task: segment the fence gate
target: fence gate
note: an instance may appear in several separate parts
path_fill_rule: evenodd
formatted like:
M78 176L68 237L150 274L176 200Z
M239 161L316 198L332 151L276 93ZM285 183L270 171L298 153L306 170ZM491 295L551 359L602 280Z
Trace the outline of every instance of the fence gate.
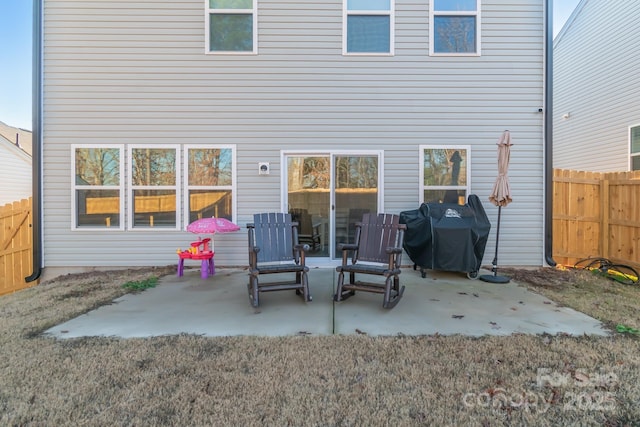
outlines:
M32 273L32 199L30 198L0 207L0 295L9 293L35 285L37 281L28 283L23 279Z

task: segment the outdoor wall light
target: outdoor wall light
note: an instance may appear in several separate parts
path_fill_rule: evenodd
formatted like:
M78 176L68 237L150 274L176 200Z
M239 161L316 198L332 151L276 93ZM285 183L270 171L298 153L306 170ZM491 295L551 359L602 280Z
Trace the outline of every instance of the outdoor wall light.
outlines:
M259 175L269 175L270 171L270 166L268 162L259 162L258 165L258 169Z
M570 113L566 113L562 116L564 120L568 120L571 116Z

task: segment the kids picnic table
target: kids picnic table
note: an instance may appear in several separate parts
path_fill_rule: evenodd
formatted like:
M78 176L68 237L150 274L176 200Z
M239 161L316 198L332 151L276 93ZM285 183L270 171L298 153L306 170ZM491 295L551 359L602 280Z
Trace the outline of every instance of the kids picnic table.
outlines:
M215 275L214 252L209 247L210 238L206 238L190 243L190 248L184 251L178 249L177 252L179 259L177 273L179 277L183 276L184 270L184 260L189 259L201 261L201 279L207 279L211 275Z

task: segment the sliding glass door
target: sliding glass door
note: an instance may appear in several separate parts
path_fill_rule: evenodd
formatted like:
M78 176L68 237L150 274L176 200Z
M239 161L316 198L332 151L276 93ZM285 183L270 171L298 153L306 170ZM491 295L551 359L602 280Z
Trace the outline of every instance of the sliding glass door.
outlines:
M381 177L381 153L350 152L348 153L323 153L303 154L293 153L284 155L286 170L285 199L286 208L300 224L301 241L308 244L311 250L306 254L310 257L336 258L341 256L337 249L340 243L353 242L354 236L353 230L355 222L361 219L365 212L377 213L380 202L379 184Z

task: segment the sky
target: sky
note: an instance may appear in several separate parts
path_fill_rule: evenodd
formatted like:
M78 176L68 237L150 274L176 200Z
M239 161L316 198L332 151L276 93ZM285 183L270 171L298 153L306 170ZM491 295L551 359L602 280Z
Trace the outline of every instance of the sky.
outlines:
M0 50L3 60L0 64L0 120L8 125L25 129L32 130L32 33L33 5L31 0L0 0ZM560 30L580 0L554 0L554 37Z

